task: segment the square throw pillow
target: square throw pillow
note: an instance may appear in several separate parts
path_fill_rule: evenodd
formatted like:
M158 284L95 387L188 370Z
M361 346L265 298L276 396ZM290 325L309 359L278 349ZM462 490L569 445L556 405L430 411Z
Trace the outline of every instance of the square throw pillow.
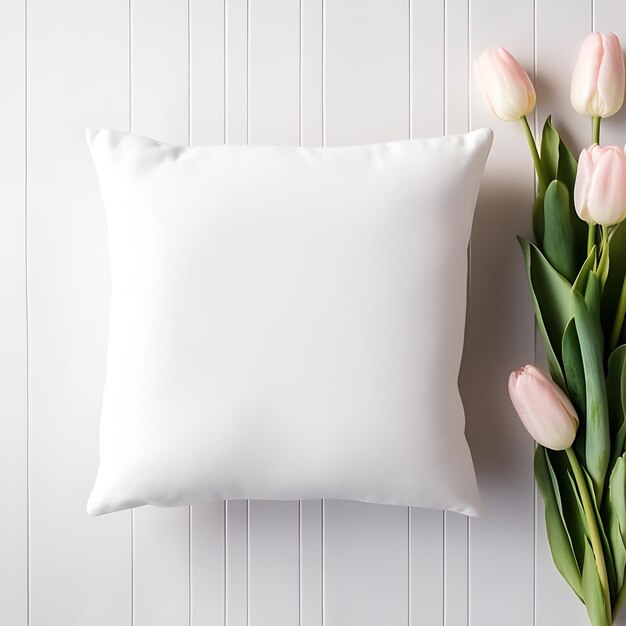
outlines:
M106 130L88 131L87 136L104 198L110 251L111 295L107 373L101 419L100 464L87 511L95 515L146 504L165 506L194 504L213 499L345 499L446 509L473 515L480 501L464 429L465 419L457 384L463 341L466 299L467 249L475 201L493 134L485 129L459 136L348 147L316 148L253 146L176 147L134 135Z

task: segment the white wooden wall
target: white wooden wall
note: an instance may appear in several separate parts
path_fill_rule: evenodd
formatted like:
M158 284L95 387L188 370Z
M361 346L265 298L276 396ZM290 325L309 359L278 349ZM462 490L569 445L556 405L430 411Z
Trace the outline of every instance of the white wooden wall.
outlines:
M620 0L63 0L0 0L0 479L0 623L4 626L467 626L584 626L585 614L554 569L549 555L532 474L533 445L511 412L506 393L508 371L535 358L535 332L515 234L528 234L533 176L520 128L491 119L472 84L471 61L487 46L506 45L530 70L538 72L539 122L550 111L576 151L589 140L589 124L569 110L568 79L580 41L591 29L616 31L626 43L626 5ZM97 430L104 370L108 279L102 206L82 132L86 126L130 130L174 143L267 143L340 145L460 132L491 125L497 133L477 211L471 248L470 303L461 387L468 414L468 430L485 504L484 517L475 519L434 511L343 502L231 502L166 510L145 508L89 519L83 510L97 464ZM626 112L604 124L604 140L622 143L626 140Z

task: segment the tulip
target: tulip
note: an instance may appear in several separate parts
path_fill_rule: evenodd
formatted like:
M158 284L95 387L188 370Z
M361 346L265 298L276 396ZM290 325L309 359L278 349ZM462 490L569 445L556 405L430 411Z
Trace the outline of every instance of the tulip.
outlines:
M531 365L527 365L511 373L508 384L510 397L514 407L529 434L542 446L555 450L563 450L569 448L572 444L576 435L579 421L575 410L571 402L564 392L541 370Z
M504 121L514 121L524 117L534 109L536 101L535 89L527 73L515 58L504 48L486 49L479 58L476 67L488 106L493 114Z
M626 153L619 146L599 146L594 144L589 148L582 150L579 161L574 190L574 204L579 217L590 224L612 225L620 222L626 218Z
M623 55L619 38L614 34L591 33L582 44L572 77L570 97L573 108L579 113L587 116L604 118L614 115L621 108L624 99L625 75Z

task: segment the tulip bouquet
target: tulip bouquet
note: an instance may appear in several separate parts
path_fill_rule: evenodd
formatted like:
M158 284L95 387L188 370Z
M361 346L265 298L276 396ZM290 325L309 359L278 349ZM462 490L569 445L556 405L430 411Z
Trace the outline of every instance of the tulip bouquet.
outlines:
M524 425L537 442L534 473L544 502L547 534L555 565L585 606L593 626L610 626L626 596L626 328L626 154L621 147L600 145L601 120L618 112L624 100L624 65L621 45L616 35L593 33L583 43L573 74L570 96L574 109L591 118L592 145L581 152L578 163L547 117L538 147L526 117L534 109L536 97L532 82L520 64L505 49L486 50L476 64L490 110L501 119L521 121L536 171L536 195L532 211L534 242L519 237L537 324L545 345L550 376L530 364L512 373L508 382L511 400Z

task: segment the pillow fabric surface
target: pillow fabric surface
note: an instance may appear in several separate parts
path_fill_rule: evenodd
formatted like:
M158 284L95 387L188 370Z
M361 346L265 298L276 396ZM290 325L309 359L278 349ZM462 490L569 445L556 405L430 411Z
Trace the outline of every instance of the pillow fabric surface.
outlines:
M478 511L479 495L464 430L465 420L457 384L463 341L466 301L467 249L476 197L492 137L491 131L483 129L465 135L349 147L311 148L256 146L177 147L122 132L99 130L86 132L104 199L108 231L111 277L108 361L100 430L100 464L87 511L96 515L145 504L164 506L193 504L212 499L345 499L446 509L472 515Z

